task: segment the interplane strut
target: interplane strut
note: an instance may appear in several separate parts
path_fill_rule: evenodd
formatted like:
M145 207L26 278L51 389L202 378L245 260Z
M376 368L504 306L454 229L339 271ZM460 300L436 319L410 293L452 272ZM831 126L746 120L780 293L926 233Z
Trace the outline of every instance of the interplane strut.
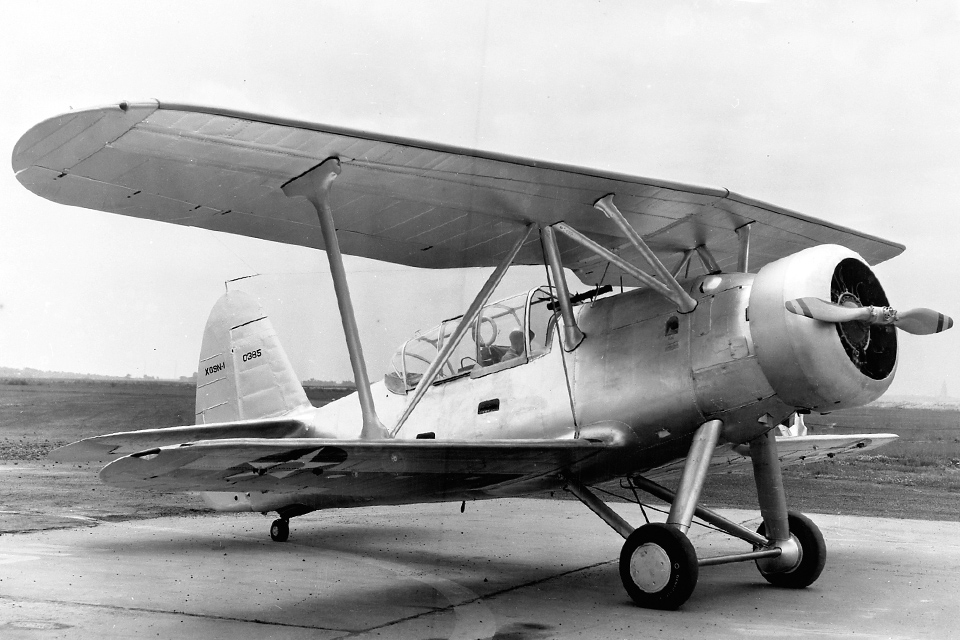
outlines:
M360 438L365 439L386 438L389 434L377 416L363 354L362 347L332 213L327 200L330 186L341 170L339 158L329 158L315 168L283 185L282 192L289 197L304 197L312 204L316 211L319 219L350 359L355 379L362 416L362 427Z

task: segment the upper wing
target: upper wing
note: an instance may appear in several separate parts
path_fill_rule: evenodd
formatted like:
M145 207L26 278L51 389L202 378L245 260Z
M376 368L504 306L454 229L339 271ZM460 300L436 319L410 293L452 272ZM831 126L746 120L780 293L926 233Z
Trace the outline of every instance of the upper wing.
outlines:
M612 222L591 205L602 196L614 192L617 206L666 265L684 251L706 243L722 268L736 265L738 245L735 229L751 222L751 270L812 245L834 242L849 247L873 264L900 254L903 246L719 189L704 188L331 127L224 110L154 101L75 111L37 124L17 142L12 165L22 185L52 201L116 213L323 249L324 245L314 210L301 199L287 199L279 187L333 155L341 160L342 171L330 194L342 252L417 267L441 268L497 265L512 243L508 238L526 224L564 221L604 246L634 260L640 259ZM585 283L639 283L573 242L559 238L563 260ZM517 264L541 264L540 244L535 237L522 247Z
M777 436L777 444L778 456L783 467L822 461L840 456L863 453L894 441L899 437L893 434L854 434L847 435ZM747 444L735 446L727 444L717 447L711 460L709 474L752 473L752 464ZM678 460L644 473L644 477L657 482L671 482L679 479L683 468L684 460Z
M421 500L475 490L489 491L497 486L530 480L567 470L575 473L580 465L604 453L620 453L623 445L582 440L507 440L476 442L421 440L361 440L353 441L295 438L275 440L253 438L198 442L143 451L112 462L99 473L106 484L127 488L138 487L174 491L279 491L314 490L329 496L412 498Z

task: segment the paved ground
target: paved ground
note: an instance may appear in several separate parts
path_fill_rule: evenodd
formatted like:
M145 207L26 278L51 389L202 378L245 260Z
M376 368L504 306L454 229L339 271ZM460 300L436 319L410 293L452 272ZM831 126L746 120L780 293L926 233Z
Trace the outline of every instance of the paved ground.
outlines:
M767 586L751 563L704 568L694 597L678 612L654 612L633 607L620 585L616 562L621 540L580 503L565 501L508 500L468 504L462 515L457 504L336 511L294 519L289 543L277 544L268 539L269 518L254 514L158 519L0 536L0 638L7 639L208 638L438 638L520 640L556 638L822 637L881 638L960 637L955 621L960 590L960 523L815 515L825 534L830 552L825 573L814 586L799 592ZM744 549L743 544L702 528L694 528L694 542L701 556ZM625 513L636 524L642 517L629 509ZM734 512L745 523L753 514Z

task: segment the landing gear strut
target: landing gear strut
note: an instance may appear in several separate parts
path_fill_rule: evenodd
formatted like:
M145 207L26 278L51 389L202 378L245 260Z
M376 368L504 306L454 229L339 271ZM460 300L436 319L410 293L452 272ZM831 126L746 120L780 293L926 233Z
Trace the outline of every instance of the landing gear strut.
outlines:
M278 518L271 523L270 533L271 539L276 542L285 542L289 536L289 520L284 518Z
M800 513L787 512L775 436L769 432L750 442L750 449L763 524L755 532L697 504L722 427L718 420L702 424L695 435L685 462L678 490L674 492L640 476L630 478L631 489L641 489L671 504L666 524L651 523L635 529L588 489L569 476L565 477L567 489L626 539L619 560L620 577L627 592L639 606L657 609L676 609L686 601L695 589L701 567L735 562L754 561L764 578L773 585L789 588L804 588L813 583L823 570L826 559L826 547L822 535L814 523ZM694 516L730 535L750 543L754 548L749 552L699 559L687 535Z

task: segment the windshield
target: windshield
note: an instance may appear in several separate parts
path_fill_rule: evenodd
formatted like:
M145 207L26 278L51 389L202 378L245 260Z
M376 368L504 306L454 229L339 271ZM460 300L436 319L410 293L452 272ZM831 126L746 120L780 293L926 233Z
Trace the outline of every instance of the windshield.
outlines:
M519 364L544 354L549 350L555 318L553 298L548 288L542 288L492 303L484 307L442 368L437 378L438 382L468 374L475 369L507 363ZM385 378L388 388L398 394L414 389L431 363L451 337L463 317L447 320L428 331L419 333L402 345L391 359L391 366Z

